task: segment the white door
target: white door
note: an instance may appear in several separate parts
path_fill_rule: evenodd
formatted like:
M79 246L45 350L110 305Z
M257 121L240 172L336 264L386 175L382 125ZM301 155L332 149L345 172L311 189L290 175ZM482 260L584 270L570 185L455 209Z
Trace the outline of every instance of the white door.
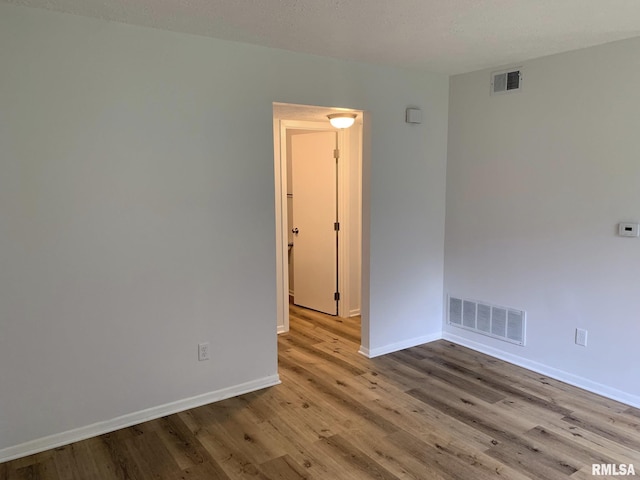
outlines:
M337 145L337 132L315 132L293 135L291 139L293 203L293 224L294 304L333 315L337 315L337 302L335 296L337 289L337 233L334 226L337 219L336 160L333 155Z

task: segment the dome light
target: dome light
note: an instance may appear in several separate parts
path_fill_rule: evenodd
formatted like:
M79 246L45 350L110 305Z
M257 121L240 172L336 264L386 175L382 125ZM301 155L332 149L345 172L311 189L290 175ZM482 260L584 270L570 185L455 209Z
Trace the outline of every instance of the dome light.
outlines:
M354 123L357 116L357 114L349 113L337 113L335 114L331 114L327 116L331 124L334 128L343 129L351 127Z

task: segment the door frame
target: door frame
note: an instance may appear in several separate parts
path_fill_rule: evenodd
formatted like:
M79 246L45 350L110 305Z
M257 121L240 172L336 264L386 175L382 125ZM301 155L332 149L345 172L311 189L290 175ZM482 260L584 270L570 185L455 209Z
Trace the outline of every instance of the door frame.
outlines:
M283 333L289 331L289 283L288 258L287 167L287 144L286 139L288 130L329 131L336 131L325 122L298 121L282 119L274 119L274 156L276 219L277 305L277 333ZM349 247L351 234L350 229L351 222L349 204L350 196L355 193L358 199L358 207L362 212L362 167L360 158L354 158L354 153L362 149L354 149L354 142L362 143L362 122L357 122L351 128L338 130L338 148L340 152L340 159L338 163L338 220L340 224L340 231L338 237L338 288L340 292L340 300L338 304L338 316L347 318L350 314L350 262L352 254ZM360 174L359 191L351 193L349 163L357 160Z

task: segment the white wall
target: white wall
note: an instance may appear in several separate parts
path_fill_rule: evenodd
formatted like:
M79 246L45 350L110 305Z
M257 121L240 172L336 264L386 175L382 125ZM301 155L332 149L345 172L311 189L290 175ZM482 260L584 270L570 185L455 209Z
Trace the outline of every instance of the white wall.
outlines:
M416 77L406 82L396 76L395 81L404 84L405 91L393 89L383 81L379 98L380 111L365 112L363 156L363 198L367 200L370 190L370 219L368 205L363 205L363 271L362 312L363 318L370 317L370 331L363 327L363 354L378 355L440 338L443 297L443 257L438 256L444 247L444 217L448 97L447 80L442 85L440 77ZM423 123L419 125L404 124L405 106L412 105L411 96L416 97L415 104L423 110ZM394 142L384 142L384 136L393 134ZM424 95L417 94L421 88L427 88ZM366 239L366 230L370 230L370 240ZM372 162L367 162L370 147ZM366 182L370 168L370 185ZM370 265L366 260L370 254ZM369 276L370 286L366 284Z
M0 458L23 453L36 444L26 442L209 392L231 392L239 386L277 380L275 317L276 304L272 101L364 109L371 120L366 190L372 195L365 222L371 229L365 262L372 278L363 295L371 322L362 343L366 349L414 340L440 331L448 81L445 77L364 65L0 4L0 384ZM422 105L427 121L417 129L402 121L406 104ZM196 362L196 343L210 340L212 360ZM44 448L71 435L51 437L36 445Z
M445 272L445 293L521 308L528 312L528 341L526 347L518 347L448 326L445 330L490 351L636 405L640 404L640 385L636 366L640 364L639 286L640 240L616 237L616 224L621 221L640 221L640 175L637 90L640 83L640 38L524 62L522 93L490 97L490 70L451 77L447 185ZM574 345L575 327L589 330L588 348Z

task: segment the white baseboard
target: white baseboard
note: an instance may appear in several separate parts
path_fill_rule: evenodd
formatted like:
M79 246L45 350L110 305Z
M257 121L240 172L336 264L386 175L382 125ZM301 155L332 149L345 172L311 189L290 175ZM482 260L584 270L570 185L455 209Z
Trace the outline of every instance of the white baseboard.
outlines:
M625 392L590 380L550 366L515 355L500 350L444 331L442 338L451 342L491 356L563 382L582 389L629 405L640 409L640 397Z
M425 344L442 338L440 332L429 335L413 338L371 349L360 346L359 353L369 358L372 358L401 350L419 345Z
M288 329L286 329L284 325L278 325L277 328L277 334L287 333Z
M359 307L358 309L354 309L349 311L349 317L352 317L357 316L361 314L361 311Z
M247 393L276 385L281 383L278 374L226 388L128 414L109 420L96 423L64 432L44 437L0 450L0 463L37 453L107 433L147 421Z

